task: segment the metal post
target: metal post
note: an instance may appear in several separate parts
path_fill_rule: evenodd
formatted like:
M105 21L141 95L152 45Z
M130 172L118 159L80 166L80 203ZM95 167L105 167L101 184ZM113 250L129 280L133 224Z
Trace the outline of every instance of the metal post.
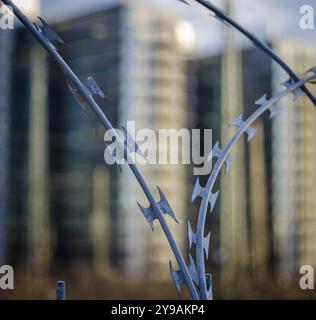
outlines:
M66 286L65 281L58 281L56 285L56 300L66 300Z

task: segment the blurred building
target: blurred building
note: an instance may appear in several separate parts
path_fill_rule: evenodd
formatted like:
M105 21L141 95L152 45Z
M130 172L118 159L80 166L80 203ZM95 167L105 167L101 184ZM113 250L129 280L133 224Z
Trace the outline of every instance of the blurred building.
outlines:
M290 284L299 272L300 266L307 264L316 267L315 227L316 219L315 209L316 203L315 191L316 187L316 166L315 162L316 154L316 112L307 97L303 97L293 104L293 96L289 96L280 101L280 106L284 109L279 116L274 119L273 126L273 186L274 190L273 197L273 224L276 247L277 268L280 275L280 280ZM276 44L277 51L299 74L303 74L310 68L315 65L316 53L314 45L292 40L279 40ZM276 86L285 79L277 70L274 74L274 81Z
M112 253L111 260L120 259L116 253L117 191L117 181L118 171L116 167L109 167L104 162L103 156L105 145L103 141L104 129L93 113L84 111L70 92L60 71L52 62L50 68L50 134L51 206L51 216L55 231L55 246L54 250L56 259L61 265L68 265L73 263L86 265L102 263L105 270ZM62 55L83 82L92 75L106 93L109 101L98 100L103 110L111 122L116 126L119 122L118 105L120 97L119 87L120 35L120 18L123 8L118 6L107 10L61 22L56 27L66 44L59 48Z
M23 28L13 33L0 32L0 266L6 246L8 261L15 266L28 266L28 270L37 276L45 276L54 267L93 266L99 273L111 268L111 264L133 278L169 279L168 261L172 256L167 242L157 221L153 234L138 207L136 201L147 208L148 204L130 171L124 167L121 174L116 166L109 166L104 163L104 129L92 113L83 111L69 91L61 73L28 31ZM59 23L55 26L67 44L58 48L66 60L83 81L92 74L107 96L109 101L97 100L116 129L130 120L136 121L136 129L188 128L213 129L214 144L218 139L222 148L235 131L227 126L242 113L246 119L255 109L255 101L265 93L271 97L271 91L281 89L279 83L287 79L278 66L273 67L270 60L256 49L240 48L227 36L227 50L222 54L193 61L197 83L191 82L192 76L185 53L189 53L195 39L190 25L172 11L142 3L138 4L120 5ZM249 145L242 139L232 153L236 157L231 170L216 181L221 197L207 223L212 231L211 252L208 266L214 274L214 287L220 290L222 297L239 297L256 287L266 287L273 274L279 279L293 282L301 264L309 264L316 267L314 238L315 216L314 212L316 167L314 161L316 154L315 111L305 96L294 105L288 96L279 103L285 109L271 121L267 113L253 125L260 129ZM188 176L187 168L182 165L150 165L140 167L159 202L159 196L155 184L163 190L181 225L166 218L181 248L184 249L187 240L186 221L189 206L188 199L194 182ZM299 75L315 64L315 47L298 42L277 40L272 45ZM36 4L30 13L33 17L40 11ZM207 177L201 177L201 184L205 185ZM8 89L11 84L11 97Z
M172 254L159 226L155 222L155 233L152 232L137 205L137 201L148 207L147 202L130 172L124 166L122 175L116 166L109 166L104 163L104 129L92 112L84 112L69 91L60 71L25 29L21 28L15 34L14 77L12 89L13 104L12 114L18 115L18 119L11 123L11 160L10 233L20 235L10 237L10 260L20 265L27 261L30 268L36 274L47 272L52 267L76 265L93 265L98 270L106 270L110 264L120 268L126 275L152 277L159 272L159 280L169 276L168 261ZM187 62L183 55L190 50L194 39L188 40L182 33L186 30L192 31L187 23L179 20L176 14L150 5L131 4L117 6L59 23L55 26L66 44L57 48L82 81L92 74L107 96L108 100L97 100L114 127L126 126L126 121L134 120L137 128L166 129L172 128L179 129L188 127L188 75ZM168 199L181 225L167 219L181 247L184 248L188 197L186 180L188 167L182 165L140 166L159 202L159 196L154 186L159 185Z
M140 5L132 4L127 6L118 6L111 9L75 19L61 24L59 28L67 44L63 51L65 58L83 80L92 73L111 101L105 104L105 112L115 127L126 126L126 122L130 120L135 121L137 129L148 127L155 130L162 128L179 128L186 127L187 116L186 63L181 54L181 49L175 37L176 26L179 21L176 15L157 8L154 15L150 15L153 9L151 5ZM91 203L92 173L96 166L103 166L103 152L105 147L101 139L104 130L93 116L89 118L77 108L76 103L71 96L64 98L64 94L52 94L53 99L67 99L62 102L53 102L60 107L60 111L51 117L56 125L62 123L59 119L63 117L63 128L67 143L64 149L67 160L66 175L68 183L61 182L60 186L66 186L67 190L63 192L64 218L57 220L67 239L62 246L68 248L64 255L69 258L73 256L76 248L85 257L83 247L90 243L86 237L83 244L77 239L79 227L85 235ZM159 227L152 233L136 203L137 200L147 206L146 201L130 172L124 168L122 174L118 174L117 168L112 168L108 202L104 205L110 215L110 230L113 234L110 247L113 262L118 264L124 272L132 276L152 275L159 272L161 278L170 274L167 267L168 255L168 244ZM165 193L179 219L184 221L186 192L185 182L186 176L186 167L172 166L156 166L142 167L145 176L152 185L159 185ZM183 241L183 227L172 227L179 241ZM170 178L178 185L169 185ZM53 79L54 84L62 82ZM77 216L82 211L81 219ZM74 158L78 159L75 164Z
M6 240L7 235L6 228L6 222L8 207L7 199L8 193L7 186L8 182L9 152L9 136L10 102L10 92L11 68L12 42L13 32L9 30L0 30L0 156L0 229L0 265L6 262L5 256Z
M48 137L49 133L48 120L48 60L45 53L26 30L18 28L14 34L14 48L12 62L11 98L10 115L10 164L8 190L9 210L10 214L8 218L8 253L11 263L15 266L26 266L30 272L40 278L47 275L49 270L51 250L50 243L49 190L49 152ZM38 14L39 10L38 2L29 3L28 9L33 10L33 14Z
M220 273L220 279L219 286L222 297L230 297L243 295L252 286L258 286L266 281L272 254L272 244L269 238L270 229L271 185L270 177L271 173L271 126L269 118L265 116L256 122L254 126L260 129L250 144L240 141L237 147L232 152L235 158L232 168L226 175L219 176L216 187L221 189L221 201L217 203L212 215L210 224L213 236L210 260L210 266L216 273ZM198 97L197 111L199 128L213 128L213 144L219 139L222 148L235 131L228 126L232 120L242 113L246 119L256 108L254 102L265 93L270 94L272 76L271 61L255 49L246 49L240 50L232 50L223 55L207 57L197 61Z
M187 63L183 56L183 49L187 50L192 45L185 36L189 26L179 20L176 14L165 9L155 8L155 14L151 15L153 7L148 4L130 5L121 18L122 40L120 70L120 101L119 105L120 123L124 123L129 120L135 120L137 128L152 128L157 134L159 129L179 129L188 127L188 78ZM119 178L119 205L118 209L119 223L119 235L120 247L124 250L123 267L130 275L143 275L143 265L147 266L146 272L154 279L158 273L160 279L170 276L166 263L172 256L169 246L159 224L155 222L155 233L151 232L150 228L135 203L136 198L143 206L148 206L148 202L128 172L124 171ZM162 189L181 223L179 226L167 218L172 231L181 248L184 249L187 211L185 206L188 202L187 185L187 167L183 165L171 165L164 164L142 167L145 177L153 187L157 185ZM177 146L170 144L163 146L164 153L171 153ZM158 201L159 197L157 190L154 190Z
M273 276L284 283L294 283L301 265L308 264L315 267L314 224L315 164L315 111L306 97L301 98L294 104L290 95L280 101L281 113L271 121L267 113L253 125L260 129L249 145L239 141L238 149L244 148L243 155L237 154L236 150L231 153L236 157L231 171L220 177L222 200L213 213L220 216L211 223L214 236L220 250L220 259L215 250L209 266L219 268L220 276L220 293L227 297L238 296L249 289L266 285L268 280L273 281ZM222 55L205 58L197 62L198 90L198 122L201 127L212 126L214 139L227 142L234 132L227 125L242 112L246 118L256 109L254 102L265 93L270 97L272 92L282 90L281 83L288 78L278 66L272 67L271 61L256 49L244 49L241 51L231 50L228 56ZM299 74L303 74L315 61L315 49L313 45L291 41L273 41L273 46L289 65ZM241 175L233 184L232 180L234 171ZM243 212L237 209L241 202L244 202ZM230 59L237 59L229 70ZM229 194L236 197L234 206ZM237 106L242 100L243 104L237 111ZM227 100L226 94L232 101L232 106ZM240 87L238 91L230 88ZM236 190L232 191L235 182ZM242 226L240 220L246 222Z
M48 135L47 118L47 81L46 77L47 71L45 54L38 47L31 45L30 36L17 30L9 32L3 32L11 40L1 44L1 50L6 50L7 54L4 58L12 73L1 86L5 90L9 93L11 88L10 105L8 115L3 114L1 118L8 127L8 132L10 137L9 142L7 173L8 179L0 179L5 185L8 215L6 224L0 223L1 227L6 226L6 232L1 232L1 236L6 234L6 241L0 241L8 246L6 261L19 265L20 261L24 266L26 265L39 276L43 276L47 274L49 263L49 238L48 183L47 179L48 167L47 139ZM15 2L32 20L39 15L41 8L39 0L28 0ZM1 153L1 160L6 161L7 157L6 152ZM14 29L19 29L20 23L15 19ZM1 75L5 74L6 70L1 69ZM5 98L1 91L0 96ZM5 133L2 138L6 138Z
M221 190L226 190L221 193L220 232L221 272L220 275L220 284L222 295L238 295L246 290L248 283L249 266L250 264L248 235L247 228L247 216L246 207L247 195L246 191L245 140L243 139L234 147L232 152L235 156L234 163L234 168L226 174L221 176ZM243 74L242 56L235 43L234 31L224 27L226 32L223 35L225 42L225 47L221 61L221 132L220 147L224 148L232 134L232 130L228 130L227 124L244 112L243 111L245 102L243 95L244 84L242 80Z

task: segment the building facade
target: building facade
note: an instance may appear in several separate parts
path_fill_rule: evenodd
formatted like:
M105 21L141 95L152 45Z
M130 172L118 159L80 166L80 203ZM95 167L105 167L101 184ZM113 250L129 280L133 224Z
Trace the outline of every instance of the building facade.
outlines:
M307 264L316 267L315 239L314 230L316 217L315 212L315 177L316 173L315 160L316 155L315 132L316 113L309 100L305 96L293 103L293 96L288 96L280 101L281 113L273 122L273 185L274 189L273 198L274 235L276 244L277 266L281 282L291 283L299 273L300 266ZM276 42L276 48L278 52L299 74L303 75L315 62L315 47L295 40L283 41ZM274 76L275 88L280 88L280 83L285 80L283 75L275 71ZM310 90L314 90L312 85Z
M251 142L247 143L242 139L231 153L235 158L232 166L228 173L219 176L216 188L220 188L220 198L208 223L211 227L212 239L209 266L210 270L220 275L214 283L222 297L232 297L241 296L253 288L267 282L268 272L272 267L272 253L273 245L270 239L271 213L271 122L267 115L256 122L254 126L260 128ZM197 61L197 93L198 101L196 111L198 121L197 126L204 128L213 128L213 144L219 140L222 149L233 135L234 129L229 127L230 123L242 113L246 119L256 109L255 101L265 93L269 95L271 91L272 70L270 60L255 49L245 48L239 51L233 48L224 54L208 57Z
M314 251L314 190L315 172L314 168L315 150L314 146L315 134L315 112L309 100L305 96L293 103L293 96L289 95L280 101L281 112L271 120L268 113L264 115L253 125L259 129L253 140L248 144L239 143L238 148L244 148L243 155L233 152L236 159L229 173L220 177L222 194L221 203L214 212L220 217L211 224L219 234L218 245L220 258L213 257L210 266L216 268L217 262L221 277L220 292L227 297L239 296L250 289L274 283L276 278L280 284L293 284L302 265L311 265L315 268ZM222 55L211 57L198 61L198 110L200 124L208 122L213 129L213 137L217 139L224 133L222 138L225 142L234 133L227 126L241 112L246 117L253 113L256 107L254 102L265 93L269 98L273 92L278 92L283 89L281 83L288 79L285 74L266 57L255 49L244 49L227 57ZM313 65L315 48L305 42L274 40L272 45L280 55L297 73L302 75ZM236 171L240 175L243 171L242 178L235 182L237 194L233 192L233 178ZM245 251L248 257L242 259L242 266L237 262ZM243 106L237 111L236 101L243 101ZM230 59L238 59L228 71ZM226 197L235 195L236 205ZM224 99L227 94L232 100L232 106ZM236 84L242 82L242 87L235 93ZM244 201L244 209L241 211L236 209ZM246 222L241 228L240 219ZM225 121L223 117L227 112L231 116L226 116ZM218 84L220 80L222 92ZM239 247L241 239L245 239ZM242 283L246 279L249 284Z
M7 234L6 229L8 206L7 198L8 194L8 178L9 156L9 133L10 111L10 92L11 70L13 35L11 30L0 30L0 155L1 153L0 160L0 265L6 262L6 238Z
M13 112L19 114L18 121L12 129L11 174L11 231L19 230L19 236L9 239L13 262L20 263L27 262L35 272L75 264L93 266L98 270L119 269L128 276L155 279L154 275L159 273L159 280L169 277L168 262L172 254L160 227L155 223L155 233L151 231L136 202L148 206L129 169L124 166L121 174L117 166L109 166L104 161L104 129L92 112L85 112L78 104L69 90L60 71L24 28L16 32L14 76L13 87L18 94L14 94ZM188 115L188 80L187 63L176 31L179 20L176 14L148 4L120 5L58 23L55 27L65 42L65 46L58 46L58 50L82 81L92 75L105 93L108 99L97 101L115 128L125 127L128 120L134 121L137 129L179 129L187 127ZM148 165L140 167L159 202L159 195L154 189L157 184L162 189L181 224L180 226L167 219L181 248L185 247L186 222L188 198L186 181L188 165ZM174 144L168 147L173 150Z
M156 14L152 15L153 7L149 5L139 4L129 6L122 17L122 30L126 30L122 39L120 71L120 89L119 116L121 124L130 120L135 121L137 129L148 128L153 129L157 134L159 129L179 129L188 127L189 103L187 63L181 50L181 43L178 42L176 30L179 19L175 13L170 12L166 13L166 9L154 8ZM122 266L129 274L142 276L145 274L154 280L156 274L160 274L160 279L169 278L169 271L166 263L173 257L166 239L159 224L155 222L155 229L153 233L136 204L135 199L144 206L149 206L147 201L127 169L119 177L118 209L119 245L123 250ZM186 211L186 204L188 203L187 184L188 167L183 165L158 164L141 166L144 175L151 185L159 202L158 192L154 189L156 185L162 189L181 224L179 226L167 218L170 227L181 249L185 249ZM177 146L171 140L168 145L163 145L163 152L169 155Z

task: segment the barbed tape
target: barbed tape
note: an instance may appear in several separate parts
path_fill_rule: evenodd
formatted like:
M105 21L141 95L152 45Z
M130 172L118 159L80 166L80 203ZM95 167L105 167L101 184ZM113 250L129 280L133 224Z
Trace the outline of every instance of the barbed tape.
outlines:
M236 118L230 125L240 128L222 151L219 146L219 142L216 142L209 156L208 160L210 161L216 157L217 161L211 173L206 186L202 188L198 177L191 197L193 202L199 195L202 199L199 211L197 231L195 235L190 224L188 228L189 238L189 245L191 249L192 233L194 236L196 247L197 270L199 278L200 299L209 299L213 295L209 292L212 290L209 275L205 273L205 263L203 251L205 252L209 247L209 243L205 241L204 232L208 206L210 203L211 213L215 205L219 190L215 193L212 192L216 179L222 166L225 165L225 173L228 171L232 164L234 158L228 153L243 133L247 134L247 140L249 143L258 131L250 125L266 111L269 110L271 119L280 112L280 108L274 103L292 91L294 97L294 101L300 97L304 92L316 107L316 98L304 84L311 82L315 77L316 71L315 67L307 71L313 73L313 76L301 80L289 66L267 45L255 35L247 30L229 16L228 13L206 0L191 0L195 1L211 11L211 15L224 24L229 27L233 27L241 33L256 47L266 54L273 60L289 75L290 79L281 84L287 89L268 100L266 93L254 103L259 107L245 122L242 115ZM189 1L183 0L177 0L189 6Z
M219 192L213 193L214 186L222 167L225 166L225 174L227 171L227 161L229 158L229 167L231 166L233 157L229 154L234 146L242 136L243 134L247 134L247 140L249 143L258 130L252 127L253 123L264 113L269 110L271 119L273 117L280 112L280 109L274 105L283 97L290 93L294 93L294 100L296 100L303 95L297 93L301 87L307 83L312 83L316 76L316 68L313 68L307 71L312 73L312 75L290 85L287 85L287 88L279 93L268 99L266 94L254 103L259 107L247 120L242 120L241 115L233 121L233 124L239 128L229 141L224 149L219 149L219 142L216 143L210 154L209 160L217 159L208 179L206 186L204 188L200 186L198 177L195 184L199 187L195 186L193 191L192 200L196 199L197 189L202 190L201 195L202 199L199 210L198 218L197 231L195 235L190 225L188 229L189 237L189 244L191 249L192 241L192 232L194 235L194 241L196 244L196 248L197 270L199 278L199 287L201 299L208 299L210 295L210 289L207 283L207 276L205 273L205 266L204 251L206 254L206 259L208 256L209 244L205 239L204 235L205 231L205 223L207 215L207 211L210 204L210 212L212 212L215 205L213 196Z
M156 201L140 171L130 156L130 149L140 150L138 146L132 142L133 146L128 143L128 132L123 128L125 134L123 139L116 133L109 121L93 98L95 95L106 98L104 93L94 79L90 76L83 84L59 54L54 43L64 43L60 36L47 23L44 19L40 17L41 26L32 23L16 6L11 0L2 0L2 2L11 8L16 16L34 36L58 65L66 77L68 88L75 97L80 105L86 111L90 109L94 112L107 130L112 130L124 153L127 162L138 183L142 189L150 205L147 209L138 203L140 209L152 229L154 229L154 220L158 220L161 226L179 266L179 270L175 270L170 261L170 271L179 294L183 283L187 285L192 299L212 299L212 275L205 273L205 265L204 254L208 257L210 238L210 233L204 238L205 223L208 206L213 210L218 196L218 192L212 193L215 181L223 165L225 165L225 173L231 166L234 158L228 153L241 136L246 132L249 142L258 130L250 126L266 111L270 109L270 117L274 116L280 111L274 104L280 99L289 93L293 93L296 100L301 94L301 88L308 95L307 90L304 85L316 79L316 68L309 69L314 75L301 80L292 76L285 84L286 89L268 100L265 94L255 103L260 107L245 121L241 115L230 124L238 128L236 133L224 149L220 149L218 141L213 147L209 159L217 158L206 185L203 189L198 178L195 184L191 200L195 201L199 196L202 200L199 211L197 230L195 234L189 222L188 224L189 242L190 250L195 243L197 266L190 254L188 267L165 219L164 214L169 215L174 221L178 223L177 219L166 197L159 187L160 201ZM217 16L223 20L227 20L227 15L214 9ZM202 4L210 4L206 1L196 0ZM187 4L186 0L177 0Z
M60 36L46 23L44 19L40 18L41 26L32 23L11 0L2 0L2 2L8 6L27 29L29 30L55 61L66 77L68 87L75 97L80 105L86 110L91 109L96 115L102 123L105 128L112 131L120 147L124 152L126 160L138 183L142 189L146 197L150 204L150 208L145 208L139 205L141 210L151 227L153 228L153 221L157 219L161 226L180 269L177 275L181 274L181 283L185 283L189 290L192 299L198 300L199 296L192 276L192 271L191 264L187 267L185 261L179 248L163 215L168 213L177 223L177 220L165 196L159 188L161 200L157 203L140 171L134 162L130 155L128 143L126 144L127 136L122 140L116 132L107 118L93 98L94 94L105 98L104 94L94 79L89 76L84 85L59 54L54 43L64 43Z

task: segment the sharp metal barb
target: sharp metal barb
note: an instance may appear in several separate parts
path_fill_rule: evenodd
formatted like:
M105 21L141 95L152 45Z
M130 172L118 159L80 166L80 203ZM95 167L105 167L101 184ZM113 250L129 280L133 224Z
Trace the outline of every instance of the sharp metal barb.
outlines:
M270 119L271 119L277 115L281 112L281 108L276 105L274 105L269 108L270 114Z
M225 25L230 28L232 28L232 26L224 19L220 16L214 13L210 13L209 15Z
M307 73L312 73L316 75L316 66L313 67L307 70Z
M209 255L209 248L210 242L211 232L209 232L207 236L203 239L203 246L205 251L206 259L208 259Z
M194 202L196 198L200 197L203 198L204 194L204 188L200 185L200 181L199 177L197 177L193 191L191 199L191 203L193 203Z
M188 1L183 0L176 0L189 6L191 5L187 2Z
M287 89L289 89L292 85L293 84L291 79L289 79L285 81L280 84Z
M160 200L158 203L159 206L164 213L169 215L178 225L179 223L166 197L160 188L157 186L158 191L160 196Z
M200 181L198 176L196 180L196 181L192 195L191 199L191 203L193 203L198 197L203 198L205 193L205 188L204 188L200 185ZM216 192L211 194L209 202L211 207L211 213L216 203L219 193L219 191Z
M212 150L208 158L208 162L209 161L213 158L221 158L223 153L223 151L219 146L219 142L217 141ZM233 162L234 158L233 156L229 155L228 154L225 160L225 173L227 173L231 166Z
M167 199L159 187L158 188L157 186L160 197L160 201L156 203L158 206L164 214L168 215L177 223L179 223ZM138 205L146 219L152 230L153 231L154 231L154 227L153 223L157 218L154 211L151 206L147 208L142 206L142 205L137 202Z
M209 5L209 8L208 9L213 13L211 14L219 16L222 20L223 18L223 20L227 18L228 14L226 11L212 4L208 1L204 1L204 3Z
M193 258L191 255L189 255L190 263L188 267L189 272L193 280L197 285L198 283L198 278L196 266Z
M149 206L148 208L144 207L139 203L137 201L137 203L145 218L150 226L152 230L153 231L154 231L154 227L153 223L156 218L153 210Z
M184 281L184 278L181 271L179 270L175 270L172 265L171 261L169 261L169 266L171 275L177 290L179 295L181 294L181 286Z
M208 273L207 272L205 277L206 279L207 292L207 296L208 300L213 300L212 285L212 275Z
M259 129L254 128L250 126L248 126L245 131L248 137L247 141L250 142L251 140L254 136L258 130ZM234 120L231 124L231 126L235 126L241 128L245 125L245 121L243 121L243 117L241 114L239 117Z
M255 103L256 105L261 106L265 105L268 101L267 96L267 94L265 94L259 98Z
M102 98L105 98L105 94L104 93L101 89L100 87L92 76L89 76L86 81L85 84L86 84L86 88L88 89L92 96L95 95L96 95Z
M171 261L169 261L169 266L171 275L178 292L179 296L181 293L181 286L184 282L184 278L181 270L176 270L172 265ZM188 266L188 269L191 276L193 280L197 285L198 283L198 276L196 266L193 258L190 254L189 256L190 262Z
M270 115L270 119L272 118L281 112L281 108L274 104L269 108ZM267 104L269 100L267 98L267 94L265 94L255 102L255 104L261 107Z
M34 22L33 24L39 33L40 31L41 33L41 28L37 25L38 24Z
M144 154L141 150L138 144L137 144L132 136L125 127L121 126L123 127L121 127L123 131L125 136L124 138L124 142L125 146L129 151L129 152L133 153L137 153L138 154L145 159L145 155Z
M219 191L218 191L214 193L211 193L210 199L209 202L211 206L211 212L214 208L217 200L218 199Z
M57 42L63 44L64 44L64 42L63 40L53 28L49 26L49 25L43 18L39 17L38 17L41 22L42 26L40 28L37 24L36 27L41 30L42 34L51 42Z
M193 231L193 230L189 221L188 222L188 229L189 243L189 247L191 250L193 243L196 243L196 235Z
M188 228L189 244L189 248L191 249L193 244L195 244L197 243L196 238L196 233L194 233L194 232L189 221L188 222ZM209 232L209 233L205 238L204 236L203 243L203 247L205 252L206 258L207 260L208 258L209 252L209 248L211 232Z
M316 75L316 66L314 67L313 67L306 71L306 73L313 73L311 74ZM316 84L316 81L314 80L310 80L309 83L312 84Z
M298 89L297 89L292 92L294 96L293 102L294 101L295 101L301 97L302 97L304 93L303 92L299 87ZM282 83L280 84L283 86L287 89L291 88L292 85L295 84L295 80L294 82L291 78Z

